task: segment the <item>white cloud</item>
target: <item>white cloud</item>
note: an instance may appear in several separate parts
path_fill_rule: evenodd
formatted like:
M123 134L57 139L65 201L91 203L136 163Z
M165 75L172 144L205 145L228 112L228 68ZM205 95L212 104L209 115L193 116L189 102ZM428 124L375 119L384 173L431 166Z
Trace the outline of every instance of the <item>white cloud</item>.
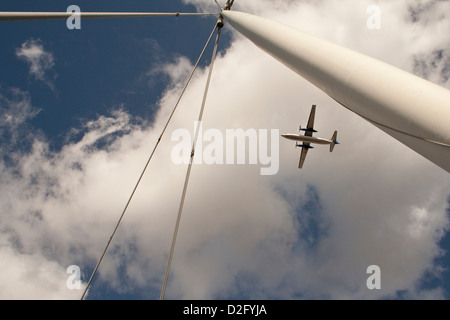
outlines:
M47 259L39 254L21 254L14 251L10 248L2 245L0 248L0 267L4 275L0 284L0 299L31 299L29 300L43 299L47 300L52 299L60 300L63 299L79 299L79 291L68 289L66 283L69 276L65 268L55 261Z
M30 68L29 73L37 80L43 81L45 83L52 89L54 89L53 83L48 77L46 73L53 68L54 64L54 59L53 54L45 50L42 41L39 39L36 40L31 38L23 43L20 48L16 49L16 56L21 59L28 63Z
M39 109L31 106L29 94L17 88L12 88L3 93L5 94L0 93L0 131L2 134L0 137L0 142L2 142L2 148L0 151L0 155L4 156L10 151L8 147L19 143L24 143L27 138L28 133L27 126L27 121L35 117L40 111Z
M167 292L167 298L353 298L364 299L394 297L401 291L408 298L443 298L445 285L426 290L417 285L425 273L440 273L441 267L434 262L443 252L438 243L449 227L447 212L450 182L448 174L337 104L324 94L256 48L248 41L236 35L230 48L216 60L203 126L221 130L237 128L278 128L282 132L292 131L307 120L311 104L318 105L316 122L319 135L328 137L336 128L341 143L332 154L320 146L309 153L303 170L297 170L299 151L288 141L280 141L280 170L276 176L259 176L260 165L201 165L193 168ZM50 152L46 142L38 136L27 153L17 153L15 166L1 165L0 204L2 211L0 254L10 261L3 267L23 271L0 275L2 297L73 297L73 291L67 292L64 271L71 264L79 265L86 277L101 252L180 91L180 84L187 60L180 59L158 71L167 73L174 82L160 102L160 109L151 127L132 125L128 114L118 111L87 124L81 140L69 142L60 152ZM118 291L146 289L151 299L158 297L182 188L186 167L174 165L170 160L171 150L170 132L181 127L192 131L200 105L207 71L202 70L189 88L142 182L100 269L100 278ZM422 48L406 46L411 36L406 32L414 28L416 37L433 38L431 51L446 42L445 37L408 19L408 9L415 1L398 3L382 2L383 22L381 31L368 31L365 24L367 1L329 1L307 2L250 1L237 3L235 8L259 13L373 55L401 67L412 69L415 54ZM381 267L381 291L369 291L366 286L366 268L373 263ZM24 276L38 270L39 277ZM196 1L200 7L208 2Z

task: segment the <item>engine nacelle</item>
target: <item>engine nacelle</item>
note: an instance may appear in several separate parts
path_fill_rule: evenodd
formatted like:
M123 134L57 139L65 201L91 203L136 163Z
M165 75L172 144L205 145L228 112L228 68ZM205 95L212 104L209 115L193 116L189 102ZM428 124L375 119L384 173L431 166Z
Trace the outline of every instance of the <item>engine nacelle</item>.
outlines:
M310 145L296 144L296 147L300 147L310 149L314 149L314 147Z

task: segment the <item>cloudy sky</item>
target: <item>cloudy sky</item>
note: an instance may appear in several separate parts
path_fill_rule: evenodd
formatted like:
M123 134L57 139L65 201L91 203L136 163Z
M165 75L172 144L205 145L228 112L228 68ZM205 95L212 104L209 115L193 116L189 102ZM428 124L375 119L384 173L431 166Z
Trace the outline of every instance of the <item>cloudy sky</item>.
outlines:
M306 124L311 105L317 104L316 125L318 136L329 138L336 129L340 143L330 155L328 148L319 146L309 152L303 170L297 169L300 151L293 142L279 139L279 169L275 175L260 175L261 164L196 164L193 168L165 298L178 299L450 299L450 239L448 235L450 206L450 175L330 99L326 95L257 48L225 24L203 119L203 131L223 132L233 129L289 133ZM68 30L65 21L2 22L0 30L1 47L0 98L0 299L80 299L82 292L193 65L215 23L216 17L175 17L82 21L82 30ZM385 61L450 89L450 1L325 0L311 1L236 0L233 8L287 24ZM192 133L199 112L211 51L211 46L155 155L89 291L87 299L158 299L187 166L173 163L172 152L178 143L170 137L182 127ZM69 5L78 4L82 11L116 11L217 12L217 5L211 0L157 1L57 1L13 1L1 5L2 11L65 11ZM374 264L380 267L381 290L368 290L366 269ZM69 289L67 268L73 264L81 270L82 289ZM368 29L369 6L380 8L380 29Z

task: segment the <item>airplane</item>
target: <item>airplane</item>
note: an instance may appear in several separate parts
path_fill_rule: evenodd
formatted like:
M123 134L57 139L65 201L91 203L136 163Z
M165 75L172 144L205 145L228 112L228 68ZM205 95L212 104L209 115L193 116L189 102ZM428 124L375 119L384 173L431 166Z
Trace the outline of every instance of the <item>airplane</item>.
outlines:
M313 137L313 133L318 132L314 128L314 122L316 107L316 105L313 105L310 114L307 126L306 128L299 127L299 131L304 131L305 133L304 135L296 134L286 134L280 135L289 140L298 141L302 141L303 144L296 143L296 147L301 147L302 149L299 164L300 170L303 166L308 150L315 148L311 146L312 143L317 144L326 145L330 145L330 152L332 152L336 144L339 144L336 139L337 139L337 131L335 131L331 139L326 139L315 137Z

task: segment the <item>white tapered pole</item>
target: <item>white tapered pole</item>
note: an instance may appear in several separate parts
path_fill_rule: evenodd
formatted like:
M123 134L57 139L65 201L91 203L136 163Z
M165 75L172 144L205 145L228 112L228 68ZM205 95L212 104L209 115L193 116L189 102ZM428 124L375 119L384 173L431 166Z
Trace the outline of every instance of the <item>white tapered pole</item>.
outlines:
M387 133L450 173L450 91L442 87L378 60L279 23L249 14L235 11L223 11L222 15L234 28L265 51L319 88L339 103L372 123Z

